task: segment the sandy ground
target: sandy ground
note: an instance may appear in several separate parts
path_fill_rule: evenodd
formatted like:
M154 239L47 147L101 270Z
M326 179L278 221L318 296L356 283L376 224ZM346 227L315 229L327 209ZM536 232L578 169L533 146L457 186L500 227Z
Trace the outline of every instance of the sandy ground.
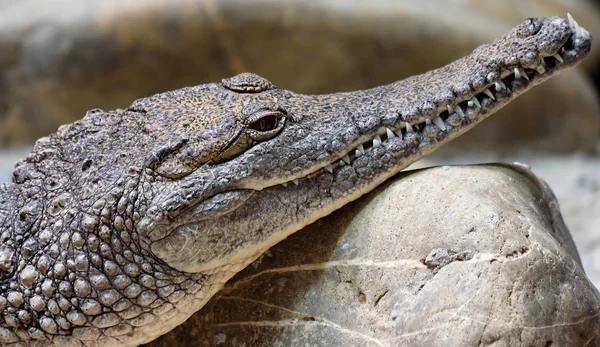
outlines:
M586 273L595 286L600 289L600 157L592 157L581 154L575 154L563 156L532 153L519 153L502 157L495 155L476 155L469 157L446 157L436 156L430 157L415 164L413 168L437 165L468 164L500 161L509 162L517 161L529 165L535 173L549 183L559 200L563 217L572 234L581 256ZM0 151L0 182L9 181L14 163L28 154L29 148L20 150Z

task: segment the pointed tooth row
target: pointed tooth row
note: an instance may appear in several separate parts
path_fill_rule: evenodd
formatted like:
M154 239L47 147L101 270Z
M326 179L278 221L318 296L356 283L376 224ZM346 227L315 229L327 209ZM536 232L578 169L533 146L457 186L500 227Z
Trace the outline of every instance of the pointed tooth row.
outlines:
M350 164L351 163L348 154L347 154L343 156L341 160L345 162L346 164Z
M402 130L402 125L400 129L395 130L385 127L379 128L376 135L367 144L370 147L376 148L381 147L384 141L389 139L398 138L402 140L404 136ZM360 157L366 153L365 142L357 146L354 150L349 152L355 155L352 159L348 153L347 153L335 163L326 165L323 170L333 174L335 167L349 165L356 158ZM442 119L440 116L433 119L426 119L425 124L429 125L434 124L443 131L448 130ZM412 133L415 131L413 127L409 122L403 123L406 133ZM386 136L385 140L381 138L384 134ZM283 185L287 187L287 184ZM298 180L294 180L294 182Z
M395 138L397 137L402 140L404 136L401 128L404 127L407 134L415 132L414 126L407 122L403 122L400 129L393 130L386 127L382 127L377 130L377 134L372 139L372 147L375 148L381 147L383 142L382 136L385 136L386 140ZM340 166L350 165L353 159L364 155L367 151L363 143L358 145L353 152L348 152L354 155L351 159L349 154L346 154L335 163L326 165L323 170L332 174L335 167ZM437 126L441 131L447 131L448 129L442 117L438 116L432 119L425 119L424 123L428 126L433 125ZM447 104L447 110L448 114L457 114L463 118L467 118L465 112L458 103L454 108ZM464 106L471 108L473 107L482 108L481 103L476 95L466 101ZM530 78L525 71L515 67L513 73L515 79L525 79L530 82ZM498 92L506 89L510 90L501 79L493 84L497 93ZM546 69L546 63L542 58L536 70L541 74L545 73ZM489 88L486 88L481 92L492 100L496 101L496 98ZM551 55L560 63L563 63L564 61L560 54ZM290 182L298 186L299 180L295 179ZM282 183L283 187L287 187L288 183ZM564 47L560 52L564 54ZM575 21L573 25L578 25Z
M373 147L375 148L380 147L382 141L381 140L380 136L378 135L377 134L373 140Z
M433 122L434 124L443 131L447 131L445 130L447 129L442 119L439 116L435 118L434 117Z
M575 28L575 21L571 14L569 13L567 13L567 17L569 22L570 27L573 31Z
M468 105L469 107L473 107L475 104L478 108L482 108L482 107L479 101L476 96L474 96L469 100Z
M466 118L466 116L463 111L461 107L458 105L457 105L454 110L455 112L456 113L463 118Z
M543 74L545 73L545 69L542 65L538 65L540 66L536 67L536 70L539 72L537 73Z
M502 90L506 89L506 85L501 81L497 81L496 83L495 81L495 90L498 92Z
M558 54L554 54L553 57L559 61L560 63L564 63L564 61L562 57Z
M393 131L388 128L386 128L386 134L388 139L391 139L396 137L396 135Z
M495 100L495 98L491 92L487 87L483 92L489 97L493 100Z
M516 79L520 79L522 76L519 70L517 70L519 69L515 67L514 70L514 74Z
M375 148L381 147L383 142L382 136L386 135L386 140L396 138L403 139L404 135L402 129L393 130L386 127L382 127L377 130L377 133L372 140L372 147ZM467 107L471 108L476 107L482 109L482 104L476 95L465 101L463 106L459 104L453 107L449 105L446 106L448 114L457 114L463 118L467 118L466 114L463 107ZM432 119L425 119L423 123L427 126L436 125L441 131L447 131L448 129L442 117L438 116ZM515 67L512 72L515 80L524 79L528 81L531 80L527 73L519 68ZM494 83L494 89L498 92L505 90L511 90L502 79ZM364 144L360 144L355 148L354 152L349 152L354 154L355 159L365 154L367 150L365 149ZM547 66L545 61L541 58L539 66L535 69L541 74L546 72ZM402 124L407 134L415 132L414 126L407 122ZM339 161L340 166L352 163L350 158L347 153ZM492 100L496 100L494 94L488 87L481 92ZM560 54L551 55L560 63L563 63L564 61ZM335 166L327 165L324 169L328 172L332 173ZM564 48L560 53L564 53Z
M403 135L401 129L397 129L399 130L395 130L394 132L399 138L401 140L403 139Z
M359 144L361 145L357 146L357 152L358 150L361 155L365 154L365 150L363 144Z
M514 71L515 79L519 79L524 78L529 81L530 79L527 74L528 73L523 72L522 74L521 71L517 68L515 66Z
M569 12L567 15L569 22L569 23L571 30L575 31L576 38L579 39L582 37L582 30L581 28L571 15Z

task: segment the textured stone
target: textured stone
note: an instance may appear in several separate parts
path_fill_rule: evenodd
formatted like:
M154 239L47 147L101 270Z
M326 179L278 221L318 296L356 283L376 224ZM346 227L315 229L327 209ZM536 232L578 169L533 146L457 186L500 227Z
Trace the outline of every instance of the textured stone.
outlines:
M600 294L587 279L582 269L577 251L563 222L554 197L546 185L520 166L489 165L468 167L443 167L403 174L399 180L391 180L359 200L291 236L274 247L271 252L233 278L220 293L183 325L149 345L165 346L200 340L203 345L350 345L373 346L390 345L417 346L442 344L452 346L475 345L596 345L600 343L597 333L600 322Z

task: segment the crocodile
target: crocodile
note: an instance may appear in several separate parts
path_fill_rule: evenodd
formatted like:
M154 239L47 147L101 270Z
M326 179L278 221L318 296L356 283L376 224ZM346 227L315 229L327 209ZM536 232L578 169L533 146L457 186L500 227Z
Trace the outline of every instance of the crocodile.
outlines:
M581 61L591 49L591 36L570 17L529 18L490 44L480 46L470 54L442 68L369 90L322 95L303 95L280 89L262 77L247 72L215 83L179 89L136 100L129 108L111 111L89 110L82 120L60 127L56 133L38 140L28 157L16 164L11 182L0 186L0 338L1 344L42 345L132 346L148 342L176 327L197 311L231 278L277 242L375 188L389 177L468 130L529 89Z

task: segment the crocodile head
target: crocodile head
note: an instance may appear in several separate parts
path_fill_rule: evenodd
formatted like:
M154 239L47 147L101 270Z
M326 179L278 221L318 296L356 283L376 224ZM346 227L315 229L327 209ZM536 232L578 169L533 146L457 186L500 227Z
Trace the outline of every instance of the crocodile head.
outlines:
M133 105L165 123L156 129L168 145L158 149L151 172L163 178L154 185L159 193L139 226L151 240L153 253L175 268L189 272L210 271L235 264L238 269L285 237L362 195L410 164L471 128L525 91L580 61L590 49L591 38L587 32L559 16L527 20L491 44L479 47L471 54L444 67L388 85L364 91L313 96L301 95L278 89L264 79L252 74L242 74L218 84L210 84L158 95L138 101Z
M61 127L57 133L38 141L29 157L15 166L12 183L0 186L0 320L0 343L34 340L73 345L79 341L102 345L134 345L151 340L175 327L203 305L235 273L283 238L364 194L411 163L463 133L530 88L582 60L591 47L591 36L574 22L556 17L529 19L489 45L480 46L473 53L442 68L371 90L325 95L302 95L280 89L257 75L242 74L218 83L181 89L138 100L128 109L105 112L92 109L83 120Z

